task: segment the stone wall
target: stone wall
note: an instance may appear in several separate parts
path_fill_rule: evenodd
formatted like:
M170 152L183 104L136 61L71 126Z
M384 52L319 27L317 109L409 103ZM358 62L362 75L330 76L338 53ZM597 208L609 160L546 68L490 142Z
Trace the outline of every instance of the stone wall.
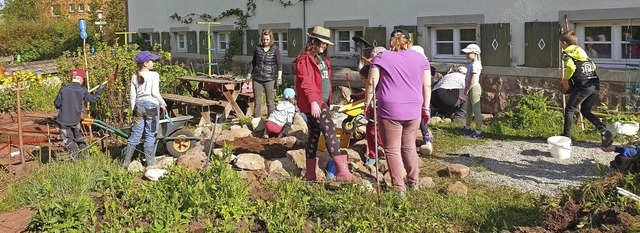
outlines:
M560 82L560 78L518 76L483 74L480 80L483 90L481 101L482 103L482 112L494 114L502 111L508 107L510 101L514 101L519 99L524 94L532 92L542 92L544 96L548 97L555 102L557 107L562 107L563 96L559 90ZM593 106L596 107L604 103L610 108L625 105L625 82L602 81L601 85L600 100ZM569 95L564 97L568 99Z

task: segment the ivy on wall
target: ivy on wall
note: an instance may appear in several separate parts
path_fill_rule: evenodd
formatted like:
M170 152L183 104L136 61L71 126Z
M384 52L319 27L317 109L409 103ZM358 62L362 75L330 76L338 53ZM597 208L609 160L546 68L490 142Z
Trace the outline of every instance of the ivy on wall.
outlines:
M190 24L197 19L205 21L218 21L227 17L236 16L234 31L230 35L230 41L222 62L220 63L225 67L231 67L233 61L233 57L242 53L244 30L249 29L248 20L255 15L256 5L256 0L247 0L246 7L246 12L238 8L233 8L225 11L215 17L206 13L200 14L192 13L182 16L178 15L177 12L170 16L169 17L184 24ZM285 8L301 2L308 2L312 0L287 1L279 0L267 0L270 2L275 2L279 3Z

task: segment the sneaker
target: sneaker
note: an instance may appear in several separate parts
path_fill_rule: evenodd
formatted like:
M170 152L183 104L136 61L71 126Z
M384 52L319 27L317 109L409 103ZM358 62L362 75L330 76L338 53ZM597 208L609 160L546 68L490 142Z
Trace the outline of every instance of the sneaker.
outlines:
M609 147L612 145L613 141L613 135L610 130L606 130L601 133L602 137L602 141L601 146L603 148Z
M482 138L483 134L482 136L482 133L477 133L475 130L474 132L468 135L466 135L466 138L470 139L477 138Z
M431 155L433 151L433 145L432 143L427 141L427 142L418 148L418 152L419 152L426 155Z
M462 132L467 132L471 131L471 127L464 126L459 130Z
M407 198L406 193L403 191L399 191L398 194L399 195L401 199L406 200Z
M407 187L411 190L418 190L419 188L417 183L408 183Z

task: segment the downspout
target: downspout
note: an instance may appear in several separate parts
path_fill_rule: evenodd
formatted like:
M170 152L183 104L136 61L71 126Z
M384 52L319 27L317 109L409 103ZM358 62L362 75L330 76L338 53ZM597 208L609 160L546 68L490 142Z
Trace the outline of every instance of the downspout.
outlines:
M305 35L307 29L306 24L306 0L302 0L303 4L303 35Z

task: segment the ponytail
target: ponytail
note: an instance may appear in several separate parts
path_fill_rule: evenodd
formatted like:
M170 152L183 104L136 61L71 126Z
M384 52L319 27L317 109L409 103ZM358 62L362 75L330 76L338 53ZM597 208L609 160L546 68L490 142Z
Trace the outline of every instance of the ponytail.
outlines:
M138 63L137 68L137 72L136 76L137 76L138 85L139 85L143 84L145 80L143 76L141 74L141 70L145 67L144 63Z

